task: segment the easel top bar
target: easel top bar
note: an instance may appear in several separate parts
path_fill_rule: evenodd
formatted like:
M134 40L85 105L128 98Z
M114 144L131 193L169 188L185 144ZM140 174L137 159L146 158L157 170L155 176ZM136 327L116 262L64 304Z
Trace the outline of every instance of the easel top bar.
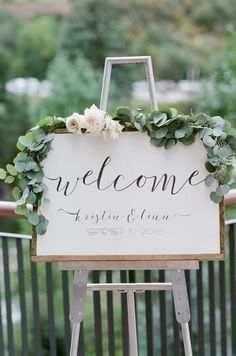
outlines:
M151 57L149 56L128 56L124 57L106 57L106 61L111 63L112 64L133 64L137 63L137 64L141 63L145 63L146 61L151 60Z

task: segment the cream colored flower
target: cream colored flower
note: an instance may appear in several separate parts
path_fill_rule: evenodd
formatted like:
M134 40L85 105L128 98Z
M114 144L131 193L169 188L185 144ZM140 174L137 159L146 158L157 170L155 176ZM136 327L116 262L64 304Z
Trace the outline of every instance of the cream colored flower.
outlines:
M90 108L85 109L84 114L85 124L85 128L88 130L86 131L92 134L92 135L96 136L100 135L101 132L104 126L105 120L105 112L97 108L97 106L93 104Z
M79 114L80 113L73 113L73 114L66 118L66 127L68 131L69 132L73 133L82 134L82 129L85 128L85 121L84 116Z
M118 133L120 133L122 131L123 127L124 126L120 125L118 121L113 120L110 116L106 116L105 119L105 123L104 128L102 132L103 134L103 138L106 140L115 140L119 138Z

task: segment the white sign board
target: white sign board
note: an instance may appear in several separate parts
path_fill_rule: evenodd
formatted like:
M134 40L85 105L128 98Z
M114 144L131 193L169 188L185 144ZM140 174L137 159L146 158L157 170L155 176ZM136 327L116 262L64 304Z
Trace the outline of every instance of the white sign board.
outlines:
M139 132L127 132L121 134L119 140L106 142L101 138L88 135L56 134L49 154L43 163L45 176L44 181L48 188L46 196L50 201L39 208L50 221L45 235L37 237L34 260L134 260L219 259L223 257L223 251L220 221L219 206L210 200L210 190L204 185L204 179L208 173L205 168L206 152L200 140L189 146L179 144L169 150L151 145L147 135Z

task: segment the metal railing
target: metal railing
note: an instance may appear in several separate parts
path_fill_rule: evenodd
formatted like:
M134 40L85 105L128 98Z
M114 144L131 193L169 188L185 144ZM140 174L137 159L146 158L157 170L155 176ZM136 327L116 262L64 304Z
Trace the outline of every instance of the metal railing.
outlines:
M14 234L0 233L0 356L7 356L53 356L68 355L71 335L70 324L68 317L71 288L73 276L71 272L59 271L56 264L46 263L35 264L30 261L30 236ZM236 299L235 220L230 220L226 227L226 260L222 262L206 262L202 263L199 271L187 271L186 276L192 316L191 321L191 332L194 355L205 356L236 356ZM83 356L129 356L128 334L127 303L125 295L108 292L95 292L87 294L85 317L83 324L78 355ZM136 294L137 324L140 356L154 356L158 355L179 356L183 355L181 336L179 326L175 320L171 293L165 292L146 292ZM91 273L90 279L93 283L106 282L153 282L169 280L168 272L162 271L126 271L116 272L112 271L102 272L96 271ZM2 202L0 206L0 216L14 216L14 203ZM225 200L226 205L236 204L236 190L229 193Z

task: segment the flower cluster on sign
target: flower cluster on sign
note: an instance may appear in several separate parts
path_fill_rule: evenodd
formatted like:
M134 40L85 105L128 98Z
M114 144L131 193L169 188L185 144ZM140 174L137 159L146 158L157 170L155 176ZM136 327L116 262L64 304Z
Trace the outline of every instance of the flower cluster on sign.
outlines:
M106 112L99 109L94 104L89 108L84 109L84 116L78 113L74 113L66 118L66 127L69 132L74 133L81 134L85 132L90 134L94 136L100 136L102 135L105 140L114 140L118 138L118 133L122 132L123 126L117 121L113 120L111 116L106 113Z

